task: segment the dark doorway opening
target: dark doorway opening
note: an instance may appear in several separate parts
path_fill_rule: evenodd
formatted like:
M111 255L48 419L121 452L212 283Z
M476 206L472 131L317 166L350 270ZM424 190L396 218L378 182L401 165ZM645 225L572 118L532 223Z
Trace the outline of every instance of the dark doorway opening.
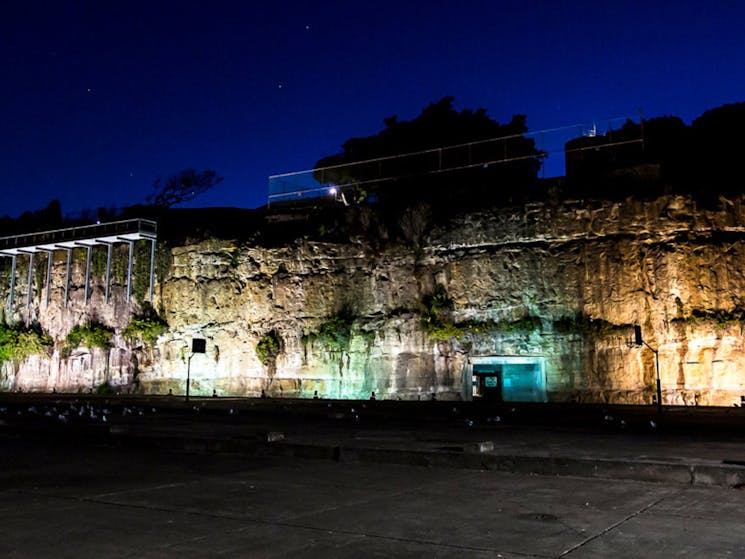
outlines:
M474 365L473 370L474 397L495 402L502 402L503 378L501 365L487 364L489 365Z

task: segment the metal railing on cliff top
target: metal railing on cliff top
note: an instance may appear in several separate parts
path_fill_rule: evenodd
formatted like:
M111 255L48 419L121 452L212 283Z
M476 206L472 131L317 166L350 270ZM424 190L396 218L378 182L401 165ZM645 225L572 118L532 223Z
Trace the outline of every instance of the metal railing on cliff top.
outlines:
M598 150L633 144L643 144L643 127L639 126L640 132L638 137L622 139L614 138L614 132L625 122L641 124L641 118L618 117L601 121L606 127L604 132L599 132L596 123L578 124L471 142L428 149L419 151L300 171L277 174L269 176L268 202L302 200L340 191L347 187L368 185L396 179L450 172L473 168L532 160L539 160L541 164L541 177L563 176L566 154L588 150ZM590 146L567 149L566 144L571 140L587 136L608 139ZM532 139L531 143L520 142L521 139ZM562 157L550 158L559 153Z

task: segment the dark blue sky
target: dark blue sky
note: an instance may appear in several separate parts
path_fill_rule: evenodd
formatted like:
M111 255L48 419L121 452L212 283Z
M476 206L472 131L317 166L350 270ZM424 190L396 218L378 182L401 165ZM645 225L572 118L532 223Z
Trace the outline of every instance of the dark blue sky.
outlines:
M492 118L505 123L513 113L526 113L531 130L634 114L641 108L647 117L674 113L688 122L710 107L745 100L745 4L739 1L694 2L690 1L460 1L291 2L187 1L34 2L7 0L0 5L0 192L0 215L19 215L23 210L43 208L52 198L59 198L66 214L100 206L121 206L144 201L155 179L188 167L215 169L225 181L191 205L255 207L266 202L268 174L312 168L318 158L337 152L346 138L379 132L384 117L414 118L425 105L446 95L455 96L456 109L485 107Z

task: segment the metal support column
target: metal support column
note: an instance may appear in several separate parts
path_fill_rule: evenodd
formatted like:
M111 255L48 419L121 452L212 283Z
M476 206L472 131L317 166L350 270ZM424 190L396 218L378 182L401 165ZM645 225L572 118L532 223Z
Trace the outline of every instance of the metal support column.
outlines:
M14 299L15 279L17 262L16 261L16 255L11 255L11 262L10 285L9 292L8 305L7 309L9 315L12 314Z
M132 290L132 274L133 268L134 246L134 241L128 241L129 245L128 265L127 280L127 284L126 303L129 304L130 302Z
M47 251L47 264L46 283L45 287L46 305L48 307L50 302L50 298L51 278L53 266L54 255L54 251Z
M71 275L72 249L66 248L67 252L66 269L66 277L64 293L64 307L67 307L69 300L69 295Z
M30 311L33 289L33 274L34 258L34 254L32 251L29 255L29 268L27 278L27 283L28 287L26 307L28 312Z
M150 303L152 303L154 294L154 272L155 258L156 240L152 238L151 245L150 266L149 289L149 295Z
M113 248L113 243L107 243L107 261L106 266L105 289L105 301L108 305L110 298L111 269L112 252Z
M90 274L91 263L92 257L92 245L87 245L86 265L85 276L85 285L84 304L87 305L89 300Z

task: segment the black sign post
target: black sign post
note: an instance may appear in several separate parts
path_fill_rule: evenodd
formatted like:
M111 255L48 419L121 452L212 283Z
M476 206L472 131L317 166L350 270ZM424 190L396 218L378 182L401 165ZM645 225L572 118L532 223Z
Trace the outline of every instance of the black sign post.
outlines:
M194 338L192 341L192 345L191 354L188 359L187 371L186 390L186 402L189 402L190 394L190 366L191 360L194 355L198 353L206 354L206 339Z

